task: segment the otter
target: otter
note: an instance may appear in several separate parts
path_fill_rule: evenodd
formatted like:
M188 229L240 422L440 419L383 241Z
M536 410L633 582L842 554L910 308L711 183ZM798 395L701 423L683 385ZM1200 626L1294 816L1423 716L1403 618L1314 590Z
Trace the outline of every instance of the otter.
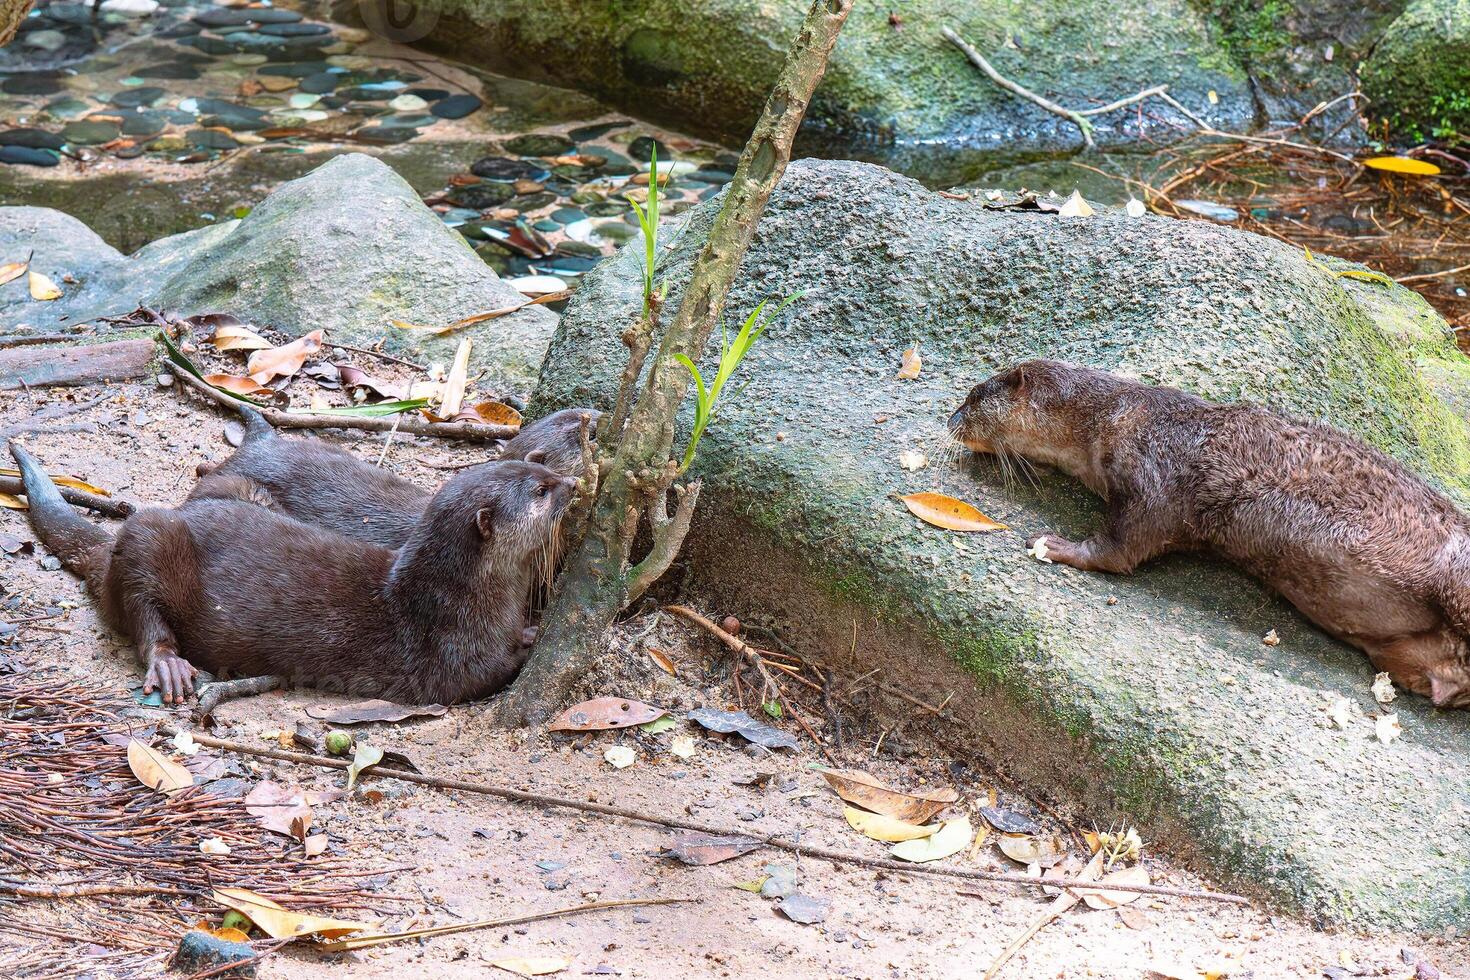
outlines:
M227 676L279 675L296 684L405 702L444 704L492 695L512 679L523 663L524 609L536 561L556 532L576 481L535 462L500 461L476 465L453 478L429 501L401 549L391 550L316 527L239 498L190 500L177 509L143 508L125 521L115 538L74 513L31 454L13 442L10 449L22 472L32 527L65 567L84 578L93 601L109 625L132 638L146 667L144 692L159 688L168 702L183 702L198 667Z
M947 426L954 438L973 451L1048 464L1080 480L1107 503L1105 527L1080 543L1052 533L1031 536L1026 546L1046 558L1086 571L1126 574L1146 560L1176 549L1212 549L1278 591L1325 632L1362 650L1401 687L1428 697L1439 707L1470 707L1470 521L1451 501L1385 454L1336 429L1247 403L1214 403L1173 388L1143 385L1098 370L1045 360L1022 362L974 387Z
M280 437L262 415L243 403L237 406L246 424L241 448L221 463L196 466L200 481L187 499L194 501L206 499L245 499L264 504L301 521L382 547L399 548L408 540L432 496L414 484L362 460L343 449L317 440ZM580 433L585 417L591 439L599 413L591 408L563 409L528 426L500 447L497 459L540 463L563 475L580 477L582 465Z

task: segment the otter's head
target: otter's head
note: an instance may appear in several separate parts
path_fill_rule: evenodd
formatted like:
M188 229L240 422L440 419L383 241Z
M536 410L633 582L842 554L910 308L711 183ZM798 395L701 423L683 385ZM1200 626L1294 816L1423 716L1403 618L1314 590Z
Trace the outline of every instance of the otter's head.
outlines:
M577 480L535 462L497 461L468 468L444 486L435 496L425 516L428 538L419 545L432 551L437 547L449 549L457 528L465 545L475 546L482 560L499 567L521 564L550 546L573 494Z
M580 434L584 417L588 428L588 436L595 447L595 430L601 413L591 408L569 408L554 413L527 426L503 447L498 458L502 460L517 460L542 464L562 475L581 477L582 457Z
M1067 415L1066 404L1070 373L1079 370L1054 361L1034 360L1021 363L997 374L972 388L964 403L949 419L948 428L955 439L977 453L1015 453L1031 456L1034 448L1043 444L1054 445L1059 438L1065 439L1071 434L1057 421Z

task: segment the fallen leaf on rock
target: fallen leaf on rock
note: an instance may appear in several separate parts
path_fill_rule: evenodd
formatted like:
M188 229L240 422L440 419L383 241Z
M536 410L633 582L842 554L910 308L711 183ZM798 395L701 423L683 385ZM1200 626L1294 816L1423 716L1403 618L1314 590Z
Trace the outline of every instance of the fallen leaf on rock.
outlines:
M635 700L612 697L599 697L575 705L565 711L548 726L548 731L597 731L624 728L647 723L667 714L666 710Z
M504 307L463 318L441 326L415 324L400 320L389 321L395 328L406 330L422 330L441 335L453 332L462 328L514 313L529 305L537 305L559 301L570 297L570 292L548 293Z
M353 760L347 771L348 777L347 789L351 790L359 776L365 771L380 762L383 757L383 750L360 742L356 746Z
M30 294L35 301L51 301L61 298L63 293L50 278L33 270L29 274L28 283Z
M911 348L903 351L901 368L895 377L905 380L913 380L919 378L922 368L922 360L917 348Z
M940 829L940 825L929 825L921 826L881 814L869 812L852 807L844 807L844 816L851 827L855 830L874 840L889 842L896 842L921 838L931 836Z
M1038 865L1044 868L1053 866L1066 855L1066 845L1058 836L1044 837L1003 834L997 838L998 847L1008 858L1024 865Z
M608 748L604 753L604 760L617 769L622 769L633 765L636 761L636 754L632 748L622 745L616 745Z
M29 259L23 262L14 262L0 265L0 285L6 284L18 278L26 272L29 266Z
M968 532L1000 530L1008 526L993 520L965 501L937 492L922 492L904 496L900 498L911 513L926 523L949 530Z
M322 917L288 910L266 897L242 888L218 888L213 891L213 900L244 915L271 938L280 939L311 935L334 938L369 929L368 924Z
M1113 891L1103 890L1095 892L1091 890L1074 889L1089 907L1098 910L1117 908L1133 902L1143 896L1137 892ZM1136 865L1101 876L1100 883L1116 883L1132 885L1151 885L1151 878L1144 867Z
M1131 196L1125 207L1125 213L1132 218L1136 218L1144 216L1147 210L1144 203Z
M490 965L508 972L525 977L543 976L558 973L570 966L570 961L560 957L511 957L489 960Z
M1375 735L1382 744L1389 744L1398 739L1402 732L1401 726L1396 713L1385 713L1375 718Z
M371 699L342 706L316 705L306 708L306 714L312 718L334 724L354 724L366 722L393 722L415 717L426 716L438 717L444 715L448 709L443 705L436 704L420 705L404 705L377 699Z
M233 323L218 323L207 342L213 344L219 351L242 350L262 350L272 348L272 344L244 324L237 321Z
M1057 213L1063 217L1083 217L1094 216L1096 212L1082 197L1079 191L1074 190L1073 194L1062 204Z
M1367 167L1383 171L1406 174L1430 176L1441 174L1441 168L1430 162L1402 156L1388 156L1365 159L1362 163Z
M677 670L676 666L669 656L663 651L659 649L650 647L647 651L649 657L654 663L671 676L677 677Z
M280 347L255 351L248 360L246 370L248 375L259 384L264 384L278 377L292 377L300 370L307 358L321 350L324 332L319 329Z
M170 793L194 784L194 779L189 771L142 741L133 739L128 742L127 756L130 769L144 786L166 793Z
M830 899L807 896L799 893L794 893L779 900L776 906L785 917L800 924L816 924L825 921L831 910L831 903Z
M1354 706L1347 698L1339 697L1335 702L1327 707L1327 717L1331 724L1341 730L1348 730L1354 716Z
M1030 818L1016 812L994 807L981 807L980 814L998 831L1005 834L1021 834L1034 835L1041 831L1040 825Z
M1273 628L1266 633L1262 638L1262 644L1271 647L1279 646L1281 641L1278 632Z
M880 782L867 773L855 770L828 770L822 772L824 779L841 798L862 808L911 824L922 824L948 806L958 801L958 793L950 787L919 793L910 793L894 789Z
M799 743L792 735L758 721L742 711L726 711L710 708L698 708L688 713L688 717L707 729L722 733L736 732L749 741L771 749L783 748L796 749Z
M1395 700L1397 695L1390 675L1386 672L1381 672L1376 675L1371 687L1371 693L1379 704L1388 704Z
M672 846L664 850L660 856L674 858L687 865L704 866L719 863L745 854L764 846L759 840L739 835L714 835L691 832L675 836Z
M252 378L223 374L209 374L201 376L205 382L215 387L241 397L248 397L256 395L274 396L274 390L263 385Z
M973 833L968 817L961 817L943 822L938 830L932 836L896 843L889 852L893 857L912 862L926 862L943 859L958 853L970 845Z

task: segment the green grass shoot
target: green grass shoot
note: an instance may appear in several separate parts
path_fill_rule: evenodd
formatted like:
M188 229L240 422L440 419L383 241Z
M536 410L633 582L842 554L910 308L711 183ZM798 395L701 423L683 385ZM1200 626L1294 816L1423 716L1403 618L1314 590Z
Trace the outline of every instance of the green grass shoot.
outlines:
M657 258L657 243L659 215L659 177L656 146L651 153L647 206L643 206L631 196L627 198L635 210L642 232L645 249L643 273L643 313L646 317L649 313L655 287L654 282Z

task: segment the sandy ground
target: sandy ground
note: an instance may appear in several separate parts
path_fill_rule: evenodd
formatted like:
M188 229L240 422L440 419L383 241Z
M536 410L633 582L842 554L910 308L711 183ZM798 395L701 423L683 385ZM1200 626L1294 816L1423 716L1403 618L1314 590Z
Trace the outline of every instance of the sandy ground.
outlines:
M614 910L398 944L332 958L294 947L263 960L261 977L314 977L340 973L344 957L353 976L509 976L489 964L502 957L559 957L570 964L558 975L975 978L1051 901L1038 891L832 864L767 848L711 867L687 867L657 856L672 834L655 826L376 779L382 800L356 797L316 808L334 853L407 869L386 882L382 924L397 929L509 916L605 899L689 897L692 903ZM656 737L632 730L586 736L498 730L472 705L437 718L358 727L358 738L407 754L422 771L766 832L800 832L804 841L879 858L886 847L854 833L818 772L823 757L793 725L803 749L772 754L685 723ZM1174 898L1145 898L1124 911L1074 909L1033 937L1000 976L1138 978L1157 968L1182 977L1207 968L1232 977L1415 976L1400 951L1412 949L1448 976L1470 975L1470 953L1464 938L1320 931L1257 906L1246 908ZM176 504L191 488L195 463L227 454L223 414L152 383L115 386L112 400L66 420L95 430L33 433L24 440L44 462L137 501ZM0 651L125 691L141 681L128 646L99 626L76 579L48 564L41 546L0 557L0 617L10 621L75 602L45 630L23 627L0 642ZM620 626L611 648L634 652L619 689L586 692L640 698L680 714L696 705L734 707L728 662L709 639L665 618L656 625L644 618ZM847 718L842 762L905 787L953 784L976 825L995 785L982 760L954 758L919 734L895 736L875 759L874 746L884 729L873 719ZM310 692L290 692L236 702L219 709L214 735L265 745L263 732L322 727L304 709L333 699ZM733 886L761 876L767 864L794 868L800 893L831 901L831 913L821 925L802 925L782 917L772 901ZM444 477L442 464L475 459L473 447L399 439L384 465L429 487ZM102 389L0 394L0 429L55 399L86 399ZM311 787L341 786L340 773L263 761L256 774ZM1143 861L1155 882L1200 889L1212 885L1147 847ZM993 840L950 861L962 867L1022 871L998 852ZM1076 843L1087 822L1063 829L1036 807L999 786L1000 805L1038 818ZM32 538L22 513L0 510L0 541ZM615 743L633 747L638 761L626 770L610 767L602 753ZM679 665L676 679L648 664L640 650L651 643ZM53 922L86 915L76 904L25 910ZM714 616L762 612L721 609L718 596L681 597ZM694 757L683 761L669 752L671 739L682 732L695 737ZM344 438L342 444L375 459L382 441ZM738 785L757 772L774 774L761 788Z

